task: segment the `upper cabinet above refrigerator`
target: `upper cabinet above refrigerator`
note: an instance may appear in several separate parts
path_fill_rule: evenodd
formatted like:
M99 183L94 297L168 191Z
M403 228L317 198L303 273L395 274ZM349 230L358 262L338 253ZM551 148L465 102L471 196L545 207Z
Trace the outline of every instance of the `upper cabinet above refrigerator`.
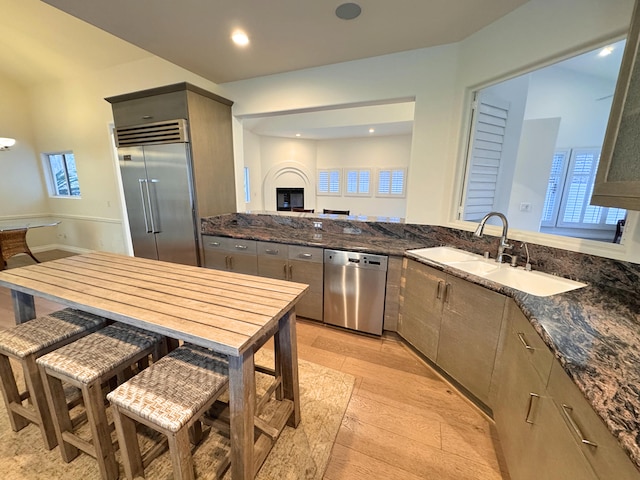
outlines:
M632 210L640 210L640 61L639 57L640 29L640 0L634 8L610 115L597 174L591 204Z
M112 105L126 206L134 252L136 256L202 266L203 252L200 231L200 218L236 211L236 199L232 131L231 101L188 83L181 83L107 98Z

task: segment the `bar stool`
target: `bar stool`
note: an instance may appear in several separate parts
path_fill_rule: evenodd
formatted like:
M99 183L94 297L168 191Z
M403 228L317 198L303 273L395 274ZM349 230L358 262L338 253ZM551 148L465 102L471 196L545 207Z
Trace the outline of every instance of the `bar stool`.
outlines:
M119 473L111 437L111 429L106 416L105 398L101 386L117 377L120 382L132 376L132 366L138 363L140 367L148 366L148 357L151 353L156 361L167 350L163 336L117 322L37 359L37 363L42 375L48 403L52 413L52 418L63 461L69 462L78 456L80 450L96 458L102 478L106 480L118 479ZM88 424L91 432L91 441L83 440L75 431L79 418L72 420L64 398L62 381L81 389ZM79 419L84 420L84 413Z
M194 479L194 471L189 435L194 429L196 434L191 437L194 444L200 438L200 419L216 400L228 385L228 362L209 350L191 345L183 345L111 392L107 396L112 406L123 466L128 479L144 475L143 461L136 433L136 422L167 436L175 480Z
M45 447L50 450L58 445L40 374L36 364L37 358L65 345L104 326L106 321L104 318L74 309L65 309L29 321L0 332L0 376L4 401L13 431L19 431L30 423L37 424L41 431ZM10 362L10 358L20 363L24 374L27 391L20 393L16 381L15 375ZM30 405L22 404L26 399L30 399Z

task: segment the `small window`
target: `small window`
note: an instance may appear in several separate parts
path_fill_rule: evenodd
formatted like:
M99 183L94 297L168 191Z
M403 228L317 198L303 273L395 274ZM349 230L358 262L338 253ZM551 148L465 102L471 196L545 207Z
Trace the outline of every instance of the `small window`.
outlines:
M249 167L244 167L244 191L245 203L250 203L251 201L250 186L250 178Z
M46 167L48 171L50 195L61 197L80 197L80 190L75 161L73 152L60 152L58 153L48 153L44 154Z
M318 170L317 195L333 196L338 196L342 194L341 181L341 169L327 169L325 170Z
M350 196L370 196L370 180L371 174L369 169L362 169L360 170L346 170L346 190L345 195Z
M390 168L388 169L380 169L378 172L378 183L376 197L404 197L406 192L406 168Z

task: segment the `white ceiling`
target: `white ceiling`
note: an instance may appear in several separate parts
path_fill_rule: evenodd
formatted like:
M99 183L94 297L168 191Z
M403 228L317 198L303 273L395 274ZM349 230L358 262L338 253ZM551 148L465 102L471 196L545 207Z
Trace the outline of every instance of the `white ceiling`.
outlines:
M348 21L337 18L334 12L343 0L47 0L43 1L171 62L215 82L220 83L358 59L460 41L523 4L528 0L356 0L363 12L358 18ZM231 43L230 34L237 28L245 29L251 40L250 45L242 50ZM29 0L13 0L18 4Z

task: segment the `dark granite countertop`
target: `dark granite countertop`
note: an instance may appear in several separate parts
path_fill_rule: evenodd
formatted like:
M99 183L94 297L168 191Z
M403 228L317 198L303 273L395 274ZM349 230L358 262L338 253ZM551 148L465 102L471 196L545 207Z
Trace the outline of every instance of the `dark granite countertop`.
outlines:
M486 250L495 251L495 237L473 238L469 232L436 226L337 221L324 223L322 231L314 229L310 221L318 219L281 219L274 215L235 215L203 219L202 233L240 238L391 255L403 255L512 297L577 386L639 469L640 465L640 265L536 245L529 245L534 269L550 272L588 283L587 287L548 297L533 296L462 271L423 259L405 251L417 248L446 245L480 253Z

